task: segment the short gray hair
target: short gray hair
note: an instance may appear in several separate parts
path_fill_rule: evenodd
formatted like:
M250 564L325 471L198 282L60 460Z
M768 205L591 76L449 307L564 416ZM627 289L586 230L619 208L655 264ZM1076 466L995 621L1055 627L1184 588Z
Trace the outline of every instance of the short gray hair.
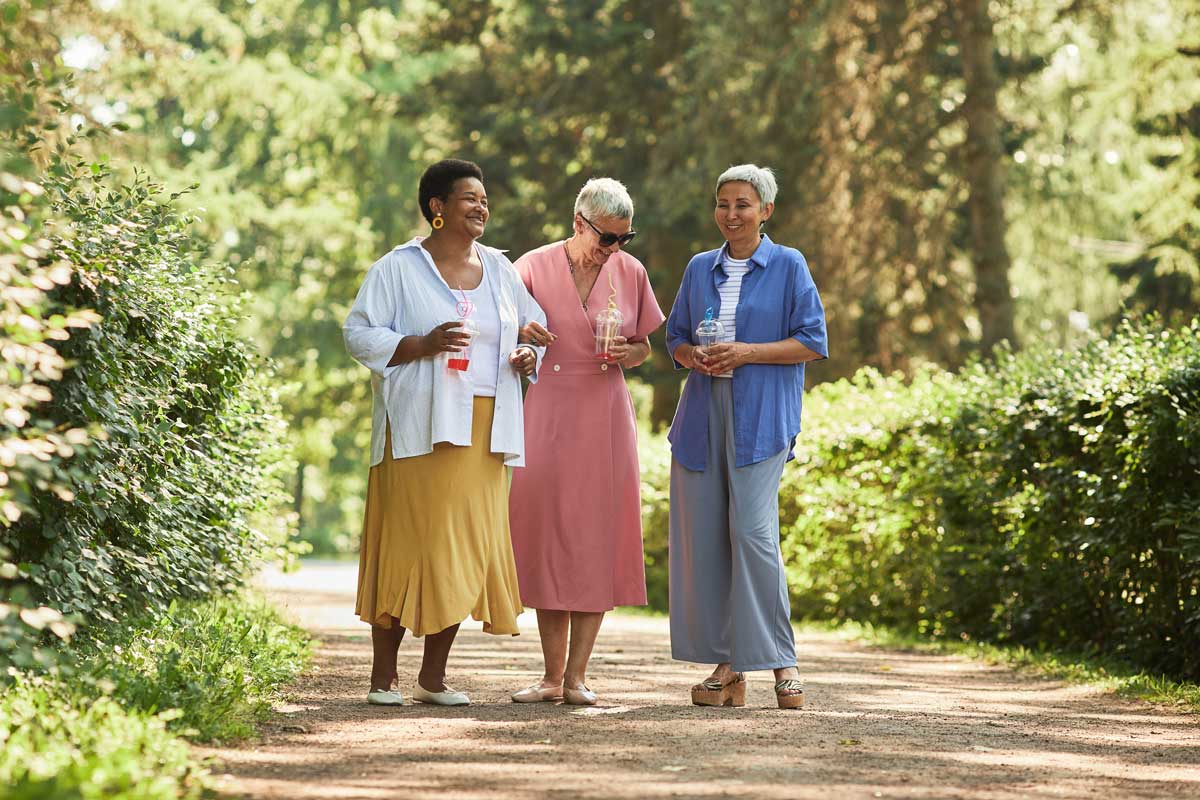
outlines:
M763 205L774 203L778 189L776 180L773 170L768 167L762 167L752 164L743 164L730 167L722 173L718 179L715 192L717 195L725 183L737 181L749 183L756 191Z
M634 214L634 204L625 186L615 179L605 177L589 179L579 193L575 201L574 212L588 218L605 217L630 220Z

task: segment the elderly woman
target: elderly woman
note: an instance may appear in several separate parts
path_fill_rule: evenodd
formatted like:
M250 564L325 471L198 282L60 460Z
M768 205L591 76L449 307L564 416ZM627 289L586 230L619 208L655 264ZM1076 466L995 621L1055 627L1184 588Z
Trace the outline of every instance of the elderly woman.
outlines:
M640 365L651 352L646 337L664 322L642 263L621 249L632 240L633 201L622 184L608 177L588 181L576 198L571 238L542 246L519 258L515 266L528 289L547 314L549 329L532 322L527 332L530 341L549 346L541 380L526 393L527 466L512 477L510 516L522 601L536 609L545 669L542 681L511 696L516 703L563 699L569 704L592 705L598 698L585 684L587 665L605 613L619 605L646 604L635 417L623 370ZM615 308L623 318L618 330L597 329L597 315ZM608 351L597 356L596 336Z
M404 701L397 685L397 651L406 630L425 638L424 657L413 695L417 701L442 705L468 705L469 697L444 685L446 660L461 621L469 613L494 634L517 634L521 607L509 531L506 467L523 464L524 440L520 375L534 376L541 350L516 342L521 327L546 318L502 252L478 243L490 215L481 170L471 162L447 159L428 168L419 182L419 205L433 232L397 247L371 266L343 328L348 352L371 371L374 401L370 468L361 548L356 614L371 626L374 655L368 703L397 706Z
M667 323L667 345L677 365L691 369L669 433L672 450L669 535L670 617L673 658L716 665L710 677L691 688L693 704L743 706L746 692L745 671L773 669L778 707L801 708L804 696L797 669L789 603L779 543L778 486L800 425L805 362L827 358L826 326L822 304L804 258L798 250L775 244L759 230L773 213L777 187L771 170L748 164L730 168L717 179L714 217L726 244L691 258ZM696 329L709 312L724 328L718 342L701 348Z

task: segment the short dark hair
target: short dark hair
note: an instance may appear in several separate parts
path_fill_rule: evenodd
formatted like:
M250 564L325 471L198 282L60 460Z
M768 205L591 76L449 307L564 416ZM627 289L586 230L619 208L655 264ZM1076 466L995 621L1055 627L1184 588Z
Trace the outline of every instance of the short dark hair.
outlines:
M473 162L459 159L445 159L430 166L426 169L419 182L419 202L421 213L427 221L432 222L434 215L430 208L430 200L435 197L444 201L448 198L456 181L465 178L475 178L482 182L484 177L481 168Z

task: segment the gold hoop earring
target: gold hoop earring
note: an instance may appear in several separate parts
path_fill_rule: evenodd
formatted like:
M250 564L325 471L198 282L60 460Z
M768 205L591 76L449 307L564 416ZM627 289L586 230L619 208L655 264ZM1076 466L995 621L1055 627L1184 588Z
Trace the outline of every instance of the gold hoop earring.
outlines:
M445 222L443 218L441 213L439 211L431 223L433 230L439 230L444 227Z

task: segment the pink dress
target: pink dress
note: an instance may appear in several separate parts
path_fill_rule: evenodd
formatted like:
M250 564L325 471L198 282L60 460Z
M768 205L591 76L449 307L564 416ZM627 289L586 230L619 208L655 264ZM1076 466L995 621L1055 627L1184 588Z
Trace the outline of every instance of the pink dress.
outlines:
M660 326L665 318L653 294L644 266L633 256L618 250L601 268L584 311L573 282L561 241L531 251L514 263L527 288L547 315L547 328L559 337L549 346L536 383L529 386L524 405L526 467L514 469L510 493L510 523L522 604L536 609L602 612L620 605L645 605L646 597L641 523L640 480L634 411L621 366L604 364L594 356L594 315L607 306L612 284L624 320L620 334L629 339L643 339Z

